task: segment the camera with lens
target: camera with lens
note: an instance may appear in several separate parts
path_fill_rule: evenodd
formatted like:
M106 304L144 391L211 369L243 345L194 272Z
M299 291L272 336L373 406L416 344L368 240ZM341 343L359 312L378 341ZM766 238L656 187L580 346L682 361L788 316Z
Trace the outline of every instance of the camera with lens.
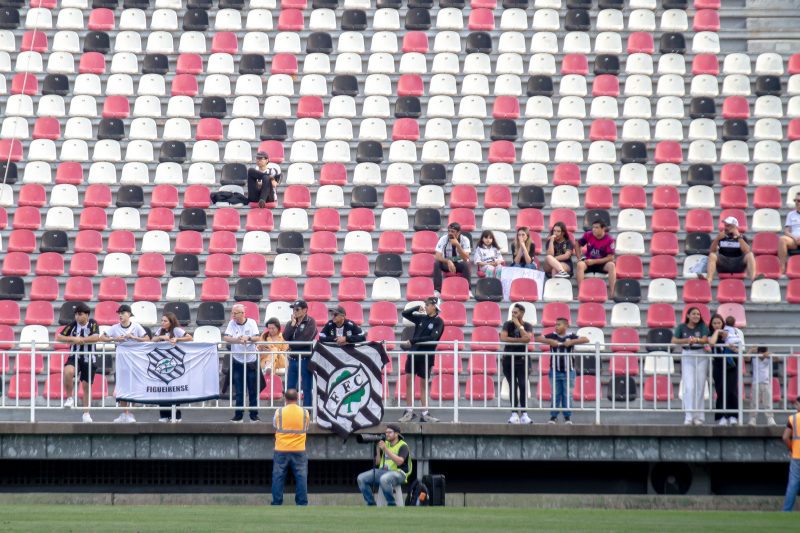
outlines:
M376 443L380 441L385 441L386 439L385 434L379 434L359 433L356 438L358 443Z

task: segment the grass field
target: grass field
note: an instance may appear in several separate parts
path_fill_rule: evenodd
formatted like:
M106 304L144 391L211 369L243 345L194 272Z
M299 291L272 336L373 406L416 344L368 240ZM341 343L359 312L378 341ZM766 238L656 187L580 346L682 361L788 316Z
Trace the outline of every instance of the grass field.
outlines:
M0 532L36 532L83 533L107 532L122 533L151 532L215 532L332 532L388 531L405 533L454 531L459 532L517 531L622 532L709 532L800 531L800 522L796 515L787 513L670 511L655 511L471 508L425 508L409 509L397 508L333 507L281 508L234 506L106 506L73 505L16 505L0 507Z

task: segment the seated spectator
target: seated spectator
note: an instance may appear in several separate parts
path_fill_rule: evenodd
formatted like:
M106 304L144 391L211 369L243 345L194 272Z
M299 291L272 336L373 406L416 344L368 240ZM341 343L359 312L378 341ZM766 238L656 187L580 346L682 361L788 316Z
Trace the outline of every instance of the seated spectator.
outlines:
M608 234L606 224L602 221L594 221L591 231L586 232L578 241L579 246L575 252L578 259L577 268L577 280L579 284L583 282L586 273L607 274L609 283L609 293L613 296L616 279L616 273L614 260L615 256L615 240ZM583 252L583 246L587 248L584 256Z
M288 344L286 344L281 331L281 325L279 319L272 317L266 323L266 328L260 336L260 341L271 343L269 344L258 344L257 349L260 353L260 367L266 383L270 382L270 374L284 374L287 365L287 361L285 353L289 350Z
M566 226L563 222L556 222L551 229L550 235L547 240L547 255L545 260L544 271L552 277L561 278L569 278L572 273L572 257L574 253L574 246Z
M755 277L755 259L747 240L738 229L739 223L735 217L730 216L724 219L724 228L712 242L708 258L707 279L711 283L716 272L730 274L740 273L746 271L752 281Z
M473 260L477 267L479 275L486 277L492 277L499 278L501 273L504 262L499 246L491 230L484 230L481 235L473 257Z
M256 167L248 169L247 180L248 200L251 204L256 202L260 208L264 208L267 203L277 202L277 187L282 175L280 167L274 163L270 163L268 154L262 150L256 153Z
M535 244L531 238L529 228L525 227L520 227L517 231L516 237L512 243L511 248L512 262L511 266L516 267L534 269L538 269L535 259L536 255Z
M751 362L752 374L750 409L753 411L750 417L748 424L754 426L757 424L758 410L762 409L767 420L767 424L774 427L776 424L772 410L773 405L772 398L772 375L773 371L772 354L768 351L767 347L752 347L748 352L748 358Z
M442 272L446 272L459 275L465 278L471 285L471 271L470 258L471 246L470 239L461 233L461 228L460 224L453 222L448 227L448 232L446 236L441 237L436 246L435 253L436 264L433 270L433 275L434 289L440 292L442 284Z
M800 245L800 192L794 197L795 210L788 213L786 218L784 235L779 238L778 255L782 274L786 271L789 250L797 250Z

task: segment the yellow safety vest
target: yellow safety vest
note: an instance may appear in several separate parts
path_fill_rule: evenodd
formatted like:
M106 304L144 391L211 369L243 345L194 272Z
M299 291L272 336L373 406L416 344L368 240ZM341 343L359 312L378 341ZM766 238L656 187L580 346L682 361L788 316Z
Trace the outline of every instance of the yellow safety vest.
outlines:
M797 413L789 417L789 422L792 428L792 445L791 449L792 459L800 460L800 428L798 428L798 415Z
M290 452L301 452L305 450L306 433L308 429L310 418L308 412L296 404L291 404L277 410L275 417L275 451Z
M385 453L384 453L380 463L380 468L384 468L393 471L399 471L405 475L405 482L407 482L413 467L409 447L409 454L403 465L399 466ZM391 451L394 455L399 455L399 451L402 446L407 444L400 438L395 445L391 445L387 440L386 443L387 450Z

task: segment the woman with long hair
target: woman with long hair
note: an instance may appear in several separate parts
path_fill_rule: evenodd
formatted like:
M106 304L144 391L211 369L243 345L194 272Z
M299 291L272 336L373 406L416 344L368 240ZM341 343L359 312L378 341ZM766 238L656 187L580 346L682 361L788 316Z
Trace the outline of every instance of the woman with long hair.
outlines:
M714 356L712 360L712 373L714 389L716 393L715 412L714 417L718 424L722 426L738 424L738 371L737 356L739 348L738 340L730 333L722 316L714 313L710 321L710 328L709 343Z
M703 405L704 392L708 375L709 359L705 352L705 346L708 342L709 330L703 320L700 308L692 307L686 310L685 322L678 325L673 334L672 343L681 346L681 370L683 389L683 408L685 412L684 425L703 425L704 415L701 410Z
M180 326L177 316L171 312L165 312L162 317L160 326L153 336L152 342L168 342L174 345L176 342L187 342L192 341L193 337ZM159 411L159 422L165 423L171 421L171 411L163 409ZM179 408L176 412L176 422L182 422L182 415Z
M260 353L260 367L266 383L271 383L271 373L284 374L287 362L285 354L289 349L282 335L280 320L272 316L266 323L266 328L260 336L260 342L265 342L271 344L258 344L257 348Z
M547 240L547 253L545 261L544 269L551 277L562 278L569 278L572 273L572 257L574 253L574 247L566 225L560 221L555 223L551 229L550 234Z
M475 249L473 260L478 270L479 275L487 277L492 277L499 278L504 262L499 246L491 230L484 230L480 236L478 244Z
M533 269L537 269L535 258L536 254L535 245L531 238L529 228L525 227L520 227L517 231L516 236L511 246L512 262L511 266L516 267Z

